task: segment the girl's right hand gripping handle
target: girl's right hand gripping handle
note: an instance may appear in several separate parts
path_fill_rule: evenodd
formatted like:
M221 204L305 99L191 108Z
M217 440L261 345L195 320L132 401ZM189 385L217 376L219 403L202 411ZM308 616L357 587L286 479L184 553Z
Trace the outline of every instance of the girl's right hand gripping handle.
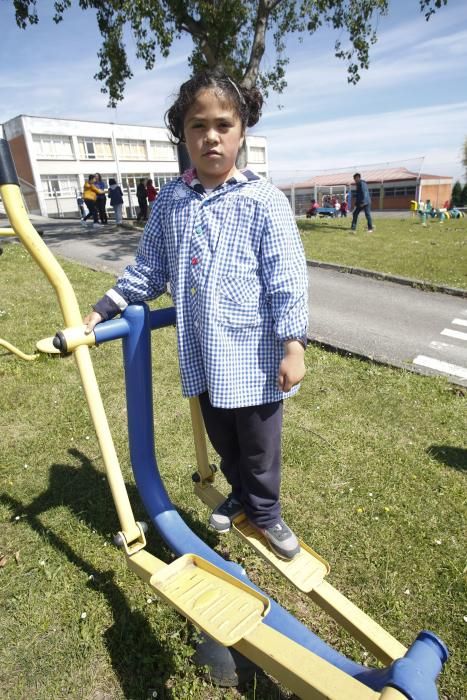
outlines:
M0 139L0 186L10 184L19 185L19 183L15 167L8 142L4 139Z

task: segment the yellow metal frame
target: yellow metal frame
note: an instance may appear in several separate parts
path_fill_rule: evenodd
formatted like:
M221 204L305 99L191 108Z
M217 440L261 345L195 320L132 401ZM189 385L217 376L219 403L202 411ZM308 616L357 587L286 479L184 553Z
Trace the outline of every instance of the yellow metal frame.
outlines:
M262 594L199 557L189 554L168 565L144 550L146 542L141 525L135 521L114 446L90 356L89 347L79 341L80 333L71 332L73 350L104 462L112 495L120 522L125 554L129 567L159 595L221 643L231 645L293 691L299 697L308 700L402 700L405 696L392 688L385 688L381 694L371 689L263 623L270 602ZM0 192L13 230L42 270L56 292L67 329L82 328L81 314L73 289L63 270L30 223L17 185L1 185ZM190 402L195 434L195 443L201 487L212 486L213 476L207 457L206 441L199 405L196 399ZM229 620L223 618L227 608Z
M128 497L104 408L98 387L88 347L81 345L74 352L85 394L106 469L108 480L117 512L124 540L127 546L137 549L145 546L145 537L135 520ZM6 213L14 231L45 275L54 289L67 327L82 327L82 318L74 290L65 273L57 261L30 222L17 185L2 185L0 189Z

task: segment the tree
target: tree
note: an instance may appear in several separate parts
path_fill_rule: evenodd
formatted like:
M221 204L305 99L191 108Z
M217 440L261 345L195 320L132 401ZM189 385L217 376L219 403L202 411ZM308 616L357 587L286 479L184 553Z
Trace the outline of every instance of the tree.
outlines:
M460 182L456 181L453 187L451 197L453 206L461 206L462 204L462 186Z
M461 206L467 206L467 182L462 189L461 202Z
M286 85L285 70L288 60L285 54L285 36L296 33L302 40L320 28L327 26L348 37L344 44L339 38L335 43L335 55L347 62L348 81L355 84L360 78L360 70L369 68L369 47L376 42L376 27L380 16L387 15L389 0L78 0L82 10L95 9L99 29L104 41L99 51L100 70L94 77L102 83L102 91L109 94L109 105L113 106L123 98L125 84L132 76L124 40L124 28L129 27L135 41L137 58L143 60L147 70L154 68L157 52L166 58L175 40L185 33L192 37L193 50L189 60L192 70L217 67L225 69L243 85L249 87L258 83L266 93L270 88L280 93ZM37 0L13 0L18 27L24 28L39 21L36 4ZM417 0L427 21L436 10L447 4L447 0ZM267 39L272 41L275 51L275 65L269 70L261 72L260 65L265 52ZM54 0L54 21L58 24L63 18L64 13L71 5L71 0Z

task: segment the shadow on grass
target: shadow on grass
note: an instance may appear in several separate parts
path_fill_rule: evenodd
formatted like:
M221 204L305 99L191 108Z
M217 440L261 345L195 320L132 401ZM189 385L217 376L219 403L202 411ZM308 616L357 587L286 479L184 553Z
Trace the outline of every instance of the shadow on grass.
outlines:
M304 233L313 232L317 232L321 233L324 230L330 230L328 229L336 230L344 232L350 230L350 220L348 226L343 225L339 226L330 224L325 220L319 223L317 222L310 225L304 226L299 227L299 230Z
M438 461L448 466L461 471L467 471L467 449L445 445L431 445L426 452Z
M72 548L68 542L41 524L40 515L51 508L66 505L81 522L85 521L89 528L105 536L111 531L117 532L119 527L106 479L94 467L91 461L78 450L69 450L70 454L81 462L80 468L65 464L53 464L50 469L49 488L28 506L5 494L0 495L0 500L26 518L30 527L42 536L58 551L63 553L71 563L91 577L89 585L104 594L112 610L113 624L104 634L111 661L125 697L146 699L149 688L162 690L158 697L173 698L170 689L164 689L164 682L177 670L166 646L157 640L157 631L152 628L143 614L130 608L129 602L115 581L115 572L94 567ZM169 559L169 553L153 529L148 535L148 548L163 560ZM131 502L136 502L137 491L134 485L127 485ZM141 520L142 512L135 516Z
M51 464L48 489L28 505L5 494L0 494L0 501L15 510L14 516L21 515L33 530L43 537L58 551L64 554L71 563L90 577L88 585L104 594L112 611L114 623L105 633L105 640L113 668L118 678L124 697L143 700L152 696L150 692L156 690L160 699L169 700L174 697L170 687L165 687L166 681L180 670L168 652L167 646L158 640L157 633L142 613L132 610L126 596L115 582L115 572L95 567L81 556L68 542L41 523L40 516L46 511L59 506L68 507L75 517L104 538L120 530L118 521L106 478L83 453L71 448L68 453L79 462L78 468L70 464ZM252 688L248 683L240 687L246 698L258 696L285 700L285 696L277 685L261 671L256 678L258 685ZM221 541L218 535L189 511L177 508L189 528L212 548ZM169 564L174 555L151 526L147 535L147 550ZM125 484L137 520L145 520L145 513L135 484ZM223 557L229 558L227 552L223 550Z

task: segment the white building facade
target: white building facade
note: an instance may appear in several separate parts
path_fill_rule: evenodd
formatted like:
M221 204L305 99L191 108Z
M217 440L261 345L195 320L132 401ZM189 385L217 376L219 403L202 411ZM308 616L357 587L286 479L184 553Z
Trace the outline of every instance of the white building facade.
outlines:
M136 187L140 179L152 179L154 186L158 189L168 181L177 177L179 172L177 149L169 140L167 130L163 127L156 127L61 119L20 115L3 124L4 135L10 146L26 204L30 212L52 217L79 216L78 199L82 192L84 183L89 174L99 172L107 185L110 178L114 178L123 188L127 216L134 216L137 204ZM246 140L248 167L264 177L268 176L267 142L262 136L248 136Z

